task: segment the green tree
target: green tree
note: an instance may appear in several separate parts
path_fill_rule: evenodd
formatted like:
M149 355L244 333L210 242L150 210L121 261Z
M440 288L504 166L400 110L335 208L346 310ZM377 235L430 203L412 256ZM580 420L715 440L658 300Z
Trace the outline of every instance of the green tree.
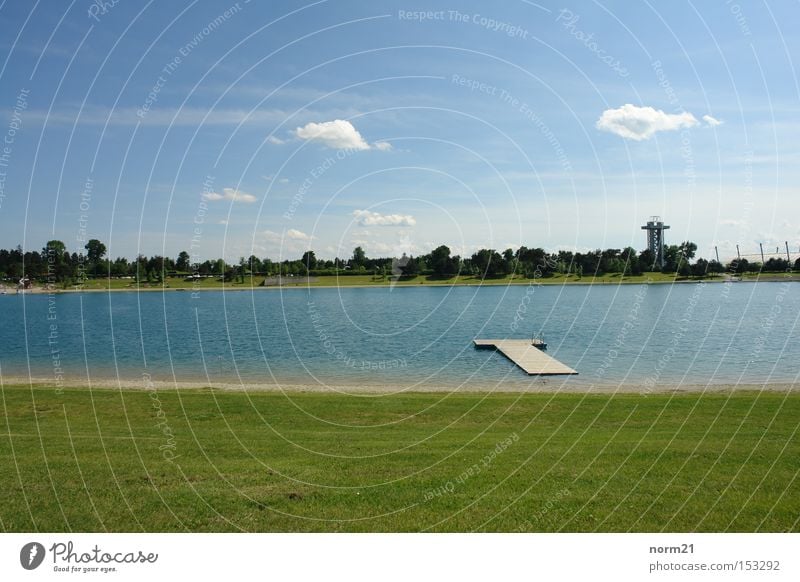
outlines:
M507 274L510 273L515 273L517 269L517 263L513 249L509 248L503 252L502 257L504 263L502 267L502 271Z
M678 271L681 258L680 246L676 245L665 245L663 253L664 259L664 265L661 270L665 273L674 273Z
M66 281L71 277L72 273L71 260L69 255L66 250L66 246L62 241L56 240L49 240L46 244L42 252L42 257L46 266L45 268L48 279L53 279L58 282Z
M631 247L627 247L621 251L621 259L624 264L624 269L623 273L626 275L640 275L642 271L640 264L639 258L637 257L636 250Z
M141 283L141 282L145 277L149 278L148 274L147 265L148 261L146 257L141 254L137 256L135 269L134 271L134 275L137 283Z
M118 258L114 260L110 267L110 272L112 276L117 277L123 277L129 275L130 266L127 259L122 257L118 257Z
M699 258L691 267L691 275L698 277L704 277L707 275L709 268L709 262L702 258Z
M315 254L313 250L308 250L302 255L301 261L308 271L310 271L317 268L317 260Z
M156 255L147 260L146 267L147 278L149 282L156 282L160 283L165 280L166 272L166 266L164 257Z
M724 272L726 268L722 264L715 260L713 260L708 263L708 272L714 274L718 274Z
M429 258L428 265L436 276L445 276L453 273L450 248L444 245L441 245L432 251Z
M690 241L683 241L679 246L679 250L680 254L685 260L689 261L694 258L697 249L697 245Z
M61 241L57 240L52 240L47 242L43 250L43 254L53 253L63 258L64 253L66 252L66 248L65 244Z
M88 261L92 264L97 264L106 254L106 245L97 239L90 239L85 246L87 252L86 256Z
M245 276L246 266L247 264L244 257L242 256L239 261L238 270L239 277L242 284L244 284L245 280Z
M355 269L359 269L365 266L367 259L365 252L361 246L357 246L353 252L353 256L351 262L351 268Z
M176 268L178 271L187 272L190 270L190 255L185 251L181 251L178 256L175 263Z
M641 271L645 271L647 272L656 270L656 258L655 254L649 249L644 249L639 255L639 264Z
M254 255L251 255L248 259L248 265L252 275L263 272L263 265L260 259Z
M729 272L738 274L742 274L748 271L750 267L750 265L747 259L741 258L743 259L735 259L729 263L728 268Z
M89 272L95 276L99 274L100 268L102 265L101 261L106 254L106 247L102 242L97 239L90 239L85 246L86 254L86 259L89 265Z
M497 252L491 249L482 249L471 256L471 262L477 274L483 278L488 277L494 277L505 273L506 263L501 255Z
M410 277L418 275L420 271L420 266L419 261L412 256L406 258L408 259L401 266L401 272L404 277ZM405 258L405 255L402 256Z

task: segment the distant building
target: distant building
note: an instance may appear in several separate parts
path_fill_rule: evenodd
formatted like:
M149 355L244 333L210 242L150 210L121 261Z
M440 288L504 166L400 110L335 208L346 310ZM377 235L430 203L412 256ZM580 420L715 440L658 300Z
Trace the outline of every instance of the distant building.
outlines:
M655 258L655 264L662 268L664 267L664 248L665 242L663 230L671 228L662 222L659 216L651 216L647 224L641 227L643 230L647 230L647 236L648 250L650 250Z

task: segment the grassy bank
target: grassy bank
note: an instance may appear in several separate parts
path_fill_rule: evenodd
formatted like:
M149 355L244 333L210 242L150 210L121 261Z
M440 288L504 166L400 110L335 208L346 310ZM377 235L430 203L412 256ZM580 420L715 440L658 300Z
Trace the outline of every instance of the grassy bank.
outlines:
M242 531L629 531L797 531L800 512L800 482L798 478L800 399L796 394L658 395L643 396L468 394L459 395L413 394L376 398L359 398L319 394L221 393L208 390L155 392L69 389L58 395L52 388L7 387L2 388L3 421L0 442L0 527L7 531Z
M546 285L629 284L687 282L700 279L677 277L672 274L648 273L640 276L623 276L619 274L611 274L595 277L558 274L551 277L532 279L513 275L484 279L472 276L457 276L446 278L421 275L394 280L379 276L363 275L323 276L308 279L301 277L285 277L283 287L384 287L392 285L406 286L439 285L447 286L458 285L526 285L533 283ZM206 278L194 282L178 277L169 277L162 283L138 283L130 279L92 279L84 283L81 289L91 291L116 290L196 290L223 289L227 290L261 288L264 277L248 277L242 282L238 280L224 283L218 278ZM705 281L722 281L720 277L709 278ZM76 290L74 286L59 290Z

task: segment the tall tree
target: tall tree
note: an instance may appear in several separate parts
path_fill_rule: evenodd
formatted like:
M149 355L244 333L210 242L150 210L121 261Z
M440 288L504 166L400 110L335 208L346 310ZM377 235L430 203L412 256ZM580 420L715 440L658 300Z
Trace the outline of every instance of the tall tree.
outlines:
M351 268L358 268L363 267L366 263L367 258L365 252L361 246L357 246L353 252Z
M656 258L655 254L649 249L644 249L639 255L639 259L640 269L643 271L652 271L656 270L656 264L655 266Z
M176 269L179 271L187 272L190 268L190 257L189 253L185 251L181 251L178 256L175 263Z
M431 251L429 259L429 266L435 275L440 276L444 276L453 273L451 257L450 256L451 252L448 246L442 245Z
M66 246L62 241L56 240L49 240L46 244L42 252L42 258L46 266L47 278L52 278L59 282L67 280L70 276L72 271L70 257L66 250Z
M491 249L482 249L471 256L471 262L477 274L482 277L494 277L505 273L506 263L501 255L497 252Z
M315 254L313 250L308 250L302 255L301 261L308 271L316 269L317 265L317 260Z
M87 260L92 264L97 264L106 254L107 248L102 242L97 239L90 239L85 246L87 253Z
M102 242L97 239L90 239L85 246L86 251L86 257L89 267L89 272L96 276L99 274L102 260L106 253L106 247Z

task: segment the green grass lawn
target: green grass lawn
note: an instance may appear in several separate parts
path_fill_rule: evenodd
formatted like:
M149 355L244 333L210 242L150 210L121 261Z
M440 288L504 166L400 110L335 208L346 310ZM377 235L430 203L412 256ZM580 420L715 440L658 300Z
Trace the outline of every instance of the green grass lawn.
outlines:
M369 275L316 276L309 282L304 277L286 278L284 287L298 287L387 286L391 284L405 286L436 285L499 285L540 283L561 285L566 284L641 284L646 282L663 283L685 280L672 274L652 273L636 276L625 276L618 273L595 277L558 274L547 278L530 279L519 276L508 276L484 279L472 276L451 277L446 279L429 276L417 276L395 280ZM145 283L137 284L133 279L90 279L81 286L85 290L137 290L183 289L188 291L200 289L242 289L259 288L265 277L248 277L243 284L238 280L224 283L217 278L207 278L192 282L180 277L168 277L163 284L157 283Z
M50 387L2 387L3 424L0 439L0 528L6 531L517 531L798 531L800 514L800 438L800 396L794 394L628 395L411 394L379 397L353 397L322 394L233 393L204 390L158 392L70 389L58 394Z

